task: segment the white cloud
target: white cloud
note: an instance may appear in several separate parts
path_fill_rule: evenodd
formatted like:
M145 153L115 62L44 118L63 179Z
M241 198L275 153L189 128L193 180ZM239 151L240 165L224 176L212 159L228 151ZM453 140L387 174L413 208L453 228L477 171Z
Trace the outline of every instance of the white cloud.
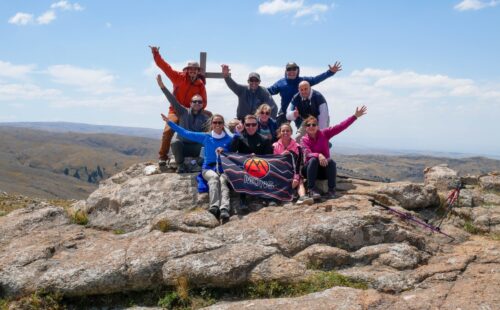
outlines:
M54 10L59 9L65 11L82 11L84 8L80 4L76 3L71 3L68 1L61 1L54 3L50 6L51 10L49 10L44 13L36 18L36 23L40 25L45 25L49 24L56 19L56 14ZM8 22L9 23L17 25L23 25L34 24L35 20L33 14L27 13L18 12L18 13L9 19Z
M49 10L41 15L42 16L37 17L37 23L43 25L51 23L52 21L56 19L56 16L54 11Z
M36 66L32 65L14 65L8 62L5 62L0 60L0 76L11 78L26 78L28 74L32 73Z
M304 7L297 11L295 15L294 16L295 18L299 18L304 16L311 15L315 21L318 21L323 13L324 13L328 10L328 6L323 4L315 4L309 7Z
M33 14L18 12L12 17L8 20L8 23L16 25L25 25L33 23Z
M62 93L58 90L50 88L44 89L36 85L32 84L0 84L0 101L4 101L21 100L21 101L28 100L39 100L55 98Z
M327 12L330 8L334 8L333 4L329 6L324 4L317 3L310 5L306 4L303 0L292 1L282 0L272 0L267 2L261 3L258 8L260 14L265 14L274 15L278 13L294 13L293 17L296 19L309 16L312 16L313 20L316 21L320 20L323 14Z
M112 85L115 79L113 75L104 70L97 70L82 68L70 65L57 65L53 66L50 66L47 71L48 75L51 76L53 81L60 84L75 86L80 90L81 90L93 93L102 93L115 91Z
M52 9L72 10L76 11L80 11L84 9L80 4L76 3L73 4L68 1L58 1L60 2L53 3L51 6Z
M464 0L453 7L455 8L453 9L460 11L475 10L479 10L490 7L494 7L500 4L500 1L494 0L489 1L473 0Z
M271 1L260 4L258 8L259 8L259 13L262 14L268 14L273 15L277 13L283 12L296 11L302 8L303 6L303 0L294 1L278 0L271 0Z

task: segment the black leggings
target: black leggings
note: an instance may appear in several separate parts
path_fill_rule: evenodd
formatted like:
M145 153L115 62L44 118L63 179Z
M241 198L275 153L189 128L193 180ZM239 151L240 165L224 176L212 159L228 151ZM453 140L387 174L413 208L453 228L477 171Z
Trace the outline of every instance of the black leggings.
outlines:
M315 188L315 184L317 179L328 179L328 187L331 191L331 189L335 189L336 185L336 176L337 172L336 163L332 159L328 159L328 164L326 167L322 167L319 163L319 158L311 158L308 162L302 169L302 174L307 180L307 188L310 189Z

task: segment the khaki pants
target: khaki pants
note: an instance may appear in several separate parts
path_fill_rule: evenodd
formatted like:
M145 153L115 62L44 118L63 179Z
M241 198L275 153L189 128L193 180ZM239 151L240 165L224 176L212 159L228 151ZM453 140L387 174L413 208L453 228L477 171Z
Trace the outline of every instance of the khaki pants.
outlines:
M174 134L174 131L166 124L163 132L160 150L159 151L159 159L162 160L167 160L168 158L168 154L170 150L171 141ZM174 114L168 114L168 119L173 122L177 124L178 124L178 117Z
M212 170L207 169L202 171L202 177L207 181L209 188L209 199L210 207L215 206L221 209L225 209L229 211L230 206L229 189L227 183L227 176L223 173L219 176L216 172Z

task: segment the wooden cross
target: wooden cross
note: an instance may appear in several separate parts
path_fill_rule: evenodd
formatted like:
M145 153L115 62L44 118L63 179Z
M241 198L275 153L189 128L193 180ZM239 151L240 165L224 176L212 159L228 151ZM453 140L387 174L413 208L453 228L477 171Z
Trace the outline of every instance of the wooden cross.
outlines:
M200 69L202 74L204 74L205 78L224 78L222 72L206 72L206 68L207 54L206 52L200 52ZM231 76L230 73L229 76Z

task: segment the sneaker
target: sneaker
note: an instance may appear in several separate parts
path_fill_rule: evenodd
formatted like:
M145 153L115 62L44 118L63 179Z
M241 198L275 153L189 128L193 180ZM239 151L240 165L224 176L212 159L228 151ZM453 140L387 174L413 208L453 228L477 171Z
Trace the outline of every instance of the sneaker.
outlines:
M213 214L216 219L219 220L221 212L218 207L214 205L215 206L211 206L208 211L212 214Z
M309 189L309 197L313 199L318 199L322 196L321 195L319 192L316 188L311 188L313 189Z
M325 196L326 196L327 199L335 199L339 197L337 195L335 189L329 189Z
M314 203L314 199L306 195L299 197L299 198L296 203L296 204L300 205L304 204L306 205L310 205Z
M166 167L167 163L167 160L162 159L161 158L158 162L159 167Z
M220 219L222 224L224 224L228 222L230 218L230 215L227 209L226 210L225 208L220 210Z
M278 206L277 202L273 200L269 200L267 203L267 206L270 207L274 207Z

